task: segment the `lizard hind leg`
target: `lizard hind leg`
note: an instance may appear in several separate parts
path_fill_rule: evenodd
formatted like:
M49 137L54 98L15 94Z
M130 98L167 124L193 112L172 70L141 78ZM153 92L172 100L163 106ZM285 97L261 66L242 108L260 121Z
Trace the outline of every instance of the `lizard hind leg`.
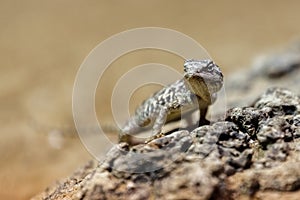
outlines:
M163 136L165 134L162 134L162 128L166 121L168 113L168 111L167 107L162 107L160 110L158 115L154 122L153 128L152 131L152 136L145 141L147 143L152 140Z
M133 136L136 135L142 131L144 127L151 123L151 121L150 119L146 120L137 120L139 119L135 116L134 116L128 120L125 125L121 130L119 133L119 142L136 143L131 141L133 141Z
M140 128L136 122L137 121L133 118L130 118L130 121L129 119L121 130L120 129L119 136L119 142L130 142L132 135L137 134Z

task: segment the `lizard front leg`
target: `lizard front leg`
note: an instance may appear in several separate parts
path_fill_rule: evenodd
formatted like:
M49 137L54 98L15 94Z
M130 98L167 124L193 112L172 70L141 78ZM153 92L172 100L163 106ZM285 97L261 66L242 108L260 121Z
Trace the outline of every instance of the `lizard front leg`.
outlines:
M207 113L208 107L204 108L200 108L199 124L199 126L205 125L209 125L210 123L210 121L206 119L206 115Z
M208 109L209 104L199 97L198 98L198 104L200 113L199 116L199 126L205 125L209 125L210 123L210 121L206 119L206 117Z

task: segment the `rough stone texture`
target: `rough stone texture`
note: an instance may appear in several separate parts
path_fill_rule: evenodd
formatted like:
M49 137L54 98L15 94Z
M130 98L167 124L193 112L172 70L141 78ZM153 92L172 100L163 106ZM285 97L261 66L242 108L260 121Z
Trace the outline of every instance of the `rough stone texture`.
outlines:
M236 106L228 110L225 117L210 125L199 127L190 132L183 130L177 131L161 138L156 139L148 143L130 147L125 143L115 145L107 155L106 159L101 163L91 162L80 169L67 179L45 190L42 194L38 195L33 199L275 199L299 199L300 192L300 103L298 94L286 89L276 87L272 87L251 98L255 100L243 106ZM263 77L274 80L295 76L298 68L296 56L289 56L291 49L278 58L287 60L281 61L276 61L277 57L272 57L268 59L275 59L275 65L270 61L264 61L266 66L273 66L258 72L257 67L255 72L259 78ZM249 84L239 85L235 90L250 91L253 85ZM250 77L253 84L255 77ZM234 100L229 102L234 104Z
M184 130L174 132L164 137L156 139L148 143L130 147L125 142L114 146L107 155L106 159L98 165L93 161L75 173L68 179L55 186L48 189L35 199L161 199L231 199L261 196L270 191L293 192L300 189L300 148L299 97L286 89L277 88L271 88L258 98L253 107L235 108L228 111L224 120L208 125L197 128L190 133Z

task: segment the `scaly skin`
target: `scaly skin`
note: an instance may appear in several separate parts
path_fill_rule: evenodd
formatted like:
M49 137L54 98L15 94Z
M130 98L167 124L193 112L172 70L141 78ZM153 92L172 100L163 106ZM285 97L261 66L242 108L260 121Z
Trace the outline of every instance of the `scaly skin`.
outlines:
M205 118L208 107L210 105L216 100L216 93L223 87L223 75L218 66L212 60L187 60L184 64L184 78L172 84L167 86L154 94L148 99L143 102L136 110L135 115L130 118L122 129L120 135L120 142L124 142L131 143L132 136L141 132L142 128L147 126L152 128L152 138L154 138L160 134L161 134L162 128L164 124L174 120L179 120L182 114L198 109L200 110L199 124L201 125L209 123Z

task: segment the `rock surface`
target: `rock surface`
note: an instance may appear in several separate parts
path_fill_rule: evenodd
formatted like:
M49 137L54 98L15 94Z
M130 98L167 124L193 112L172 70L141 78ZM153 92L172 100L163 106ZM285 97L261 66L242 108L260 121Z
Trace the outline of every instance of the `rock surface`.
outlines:
M148 143L130 147L125 143L118 144L111 149L102 163L92 161L80 169L67 179L47 189L33 199L251 199L298 199L300 194L300 108L299 87L296 83L300 74L299 64L300 60L296 53L299 49L295 48L277 56L271 56L261 62L260 69L256 66L248 78L250 82L235 84L233 78L226 90L230 95L236 95L238 99L229 98L229 102L232 106L223 118L210 125L199 127L190 132L183 130L174 132L164 137L156 139ZM277 87L269 88L257 95L258 90L254 89L263 80L268 86L273 81L289 84L293 83L290 90ZM252 97L246 100L247 96Z

